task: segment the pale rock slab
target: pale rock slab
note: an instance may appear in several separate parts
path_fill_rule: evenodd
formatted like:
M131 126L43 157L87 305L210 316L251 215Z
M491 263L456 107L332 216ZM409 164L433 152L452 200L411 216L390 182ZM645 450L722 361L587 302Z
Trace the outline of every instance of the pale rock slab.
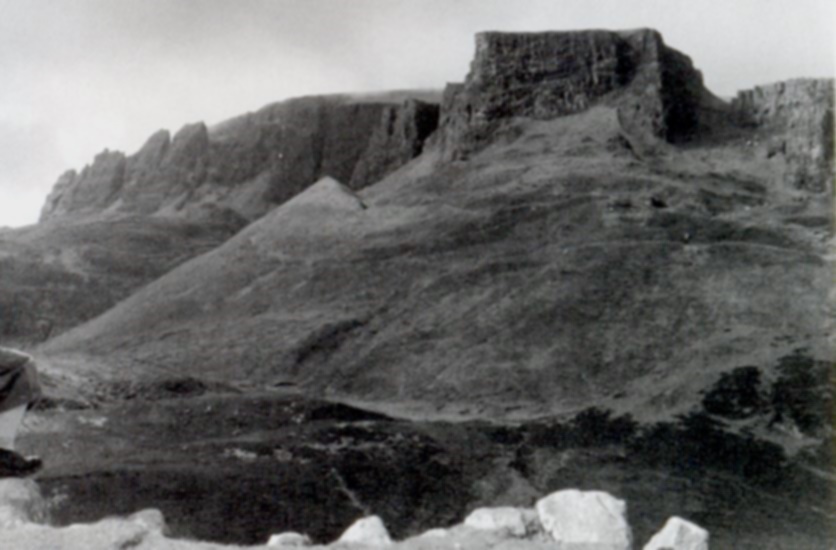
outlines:
M419 535L420 538L444 538L448 537L450 533L447 529L439 528L433 528L426 531Z
M30 479L9 478L0 480L0 529L8 529L31 523L41 523L46 521L47 515L47 505L37 484Z
M669 518L664 527L657 533L650 540L643 548L643 550L661 550L665 549L676 550L708 550L709 532L695 524L681 518L674 516Z
M596 491L563 490L554 493L538 501L536 505L537 514L544 529L559 545L562 550L630 550L632 546L632 533L626 518L626 503L604 492Z
M131 515L126 519L149 531L161 534L165 534L167 531L167 524L164 516L160 510L153 508L145 509Z
M267 544L268 547L290 547L294 548L299 547L307 547L312 545L312 541L307 535L295 532L285 532L271 536Z
M369 516L358 520L349 527L342 535L337 542L339 543L358 544L375 547L383 547L391 545L393 542L383 522L379 516Z
M473 511L464 521L464 525L473 529L499 531L514 537L523 537L536 530L538 520L537 513L533 510L511 507L496 507L492 508L479 508Z

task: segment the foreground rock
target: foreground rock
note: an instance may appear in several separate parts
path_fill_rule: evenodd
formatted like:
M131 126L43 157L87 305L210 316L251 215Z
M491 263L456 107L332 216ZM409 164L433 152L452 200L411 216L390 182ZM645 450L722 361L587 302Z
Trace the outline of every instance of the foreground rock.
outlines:
M308 536L306 535L294 532L287 532L274 535L269 539L267 546L270 547L289 547L294 548L311 546L312 542Z
M632 533L626 519L626 504L604 492L583 492L576 490L565 490L550 495L538 501L536 507L543 528L565 550L593 549L598 550L629 550L632 546Z
M272 536L263 548L393 548L407 550L474 550L488 548L499 550L545 550L557 546L563 550L630 550L631 532L625 518L626 504L604 492L564 490L540 499L535 510L506 507L476 509L461 524L447 529L433 529L421 535L398 543L394 542L380 517L372 516L359 519L348 528L338 540L327 546L312 546L308 536L300 533L286 532ZM122 518L108 518L95 523L56 528L45 525L47 505L36 484L29 480L1 480L0 485L0 547L21 550L56 548L67 550L121 550L126 548L186 550L241 548L237 546L171 539L166 536L166 523L162 514L153 508ZM708 533L696 525L675 517L645 546L645 550L707 550Z
M497 531L513 537L522 538L538 531L539 524L536 511L510 507L500 507L498 508L480 508L472 512L464 521L464 525L475 529Z
M392 540L381 518L377 516L368 517L359 519L346 530L337 542L345 544L357 544L374 547L384 547L392 545Z
M47 505L37 484L33 480L10 478L8 479L0 479L0 529L7 529L30 523L41 523L47 520Z
M704 529L688 521L678 517L671 517L660 532L655 535L644 547L644 550L708 550L709 533Z

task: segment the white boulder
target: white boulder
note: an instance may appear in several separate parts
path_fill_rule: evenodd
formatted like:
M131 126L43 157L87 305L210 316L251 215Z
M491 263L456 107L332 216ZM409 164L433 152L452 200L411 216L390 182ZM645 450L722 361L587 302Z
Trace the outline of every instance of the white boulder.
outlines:
M626 518L626 503L604 492L596 491L562 490L538 500L536 510L543 528L560 546L561 550L630 550L632 546L632 533Z
M708 531L695 524L681 518L675 516L668 519L662 530L655 534L651 539L643 548L643 550L660 550L664 549L675 550L708 550L708 545L709 535Z
M521 538L535 531L538 521L537 514L534 510L511 507L495 507L493 508L478 508L468 515L464 522L465 526L475 529L484 530L499 531L507 535Z
M294 532L285 532L271 536L267 544L268 547L289 547L293 548L300 547L307 547L312 545L312 541L307 535Z
M447 529L441 528L433 528L423 532L418 536L421 538L444 538L448 537L450 533Z
M368 546L382 547L392 545L392 540L381 518L377 516L369 516L355 521L342 535L337 542L339 543L362 544Z
M165 518L160 510L153 508L145 509L128 516L127 520L132 522L146 529L150 532L154 532L162 534L167 533L167 526Z
M47 505L37 484L33 480L16 478L0 479L0 529L14 528L29 523L42 523L46 521L47 511Z

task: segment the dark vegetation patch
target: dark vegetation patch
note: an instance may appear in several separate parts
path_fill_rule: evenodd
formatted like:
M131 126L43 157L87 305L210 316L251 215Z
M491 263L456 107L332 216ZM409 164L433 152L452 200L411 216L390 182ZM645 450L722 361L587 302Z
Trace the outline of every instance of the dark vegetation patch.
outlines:
M40 482L49 494L68 496L55 511L58 524L95 520L110 514L127 514L146 507L158 507L166 515L174 536L246 544L263 543L271 533L288 530L308 532L318 542L331 542L356 518L372 513L381 515L395 537L405 538L429 527L456 524L478 502L493 506L509 503L488 501L501 495L511 476L521 476L539 495L569 487L606 490L629 501L630 519L639 540L645 540L672 514L682 514L710 529L715 548L745 548L737 544L763 532L781 532L830 496L827 484L803 471L776 446L730 430L725 418L699 410L670 422L646 426L606 410L590 408L567 420L545 420L513 426L486 423L417 423L394 420L347 405L267 394L262 395L230 394L155 401L133 400L118 406L102 429L83 424L84 433L50 434L41 443L58 449L69 443L88 473L50 474L49 464ZM771 394L768 383L749 366L727 374L710 393L711 410L738 418ZM806 373L819 367L801 352L782 361L780 377L787 414L812 400L804 393L811 385ZM805 537L823 533L824 519L814 515L803 528ZM770 513L778 515L772 526L756 524ZM803 495L787 499L801 488ZM116 439L100 439L104 432Z
M759 416L767 420L770 426L777 424L791 424L808 436L819 437L826 432L831 420L830 414L834 398L834 376L831 362L813 359L805 349L797 349L791 354L780 358L772 381L766 381L759 367L751 366L739 367L723 374L715 384L705 392L702 403L706 413L723 419L740 420Z
M780 358L777 370L779 376L772 386L770 397L776 423L787 419L792 421L804 433L816 435L827 429L831 425L836 380L832 362L812 359L804 349L798 349L793 354Z
M380 514L393 535L400 539L417 533L428 525L448 525L461 519L471 498L471 484L461 462L451 457L448 451L431 437L416 430L410 423L393 421L384 416L340 404L264 397L250 402L246 396L229 396L216 399L194 398L190 400L147 403L120 408L123 420L112 417L100 431L66 436L66 441L48 441L55 447L70 443L78 454L80 445L89 445L87 452L92 453L89 473L49 475L49 468L39 482L48 494L59 498L52 517L58 525L95 520L115 514L128 514L146 507L160 508L168 521L172 536L241 544L263 544L273 533L290 530L306 532L319 542L331 542L357 518L372 513ZM108 439L98 446L91 435L111 432L116 437L115 448ZM129 451L118 442L126 437L135 443Z
M812 229L831 229L833 225L833 221L831 217L827 216L792 216L785 218L786 222Z
M330 403L326 402L308 411L306 418L309 421L321 421L328 420L340 422L381 421L388 421L392 419L388 416L339 403Z
M661 212L647 219L647 227L662 230L669 240L680 241L684 240L694 243L745 243L787 248L799 246L795 242L779 232L757 227L743 225L718 219L697 217L678 212Z
M161 378L151 381L114 381L101 386L97 394L111 400L132 400L155 401L159 400L198 397L209 392L216 393L222 393L239 392L234 388L227 384L206 381L190 376L176 376L167 378Z
M704 410L710 414L731 419L743 419L751 417L763 411L766 403L760 368L753 366L737 367L732 371L722 374L720 378L705 395L702 402Z
M336 351L351 335L355 331L366 325L369 320L353 319L349 319L325 324L307 337L296 347L294 362L299 365L316 357L326 357Z
M74 411L88 409L92 406L90 403L72 399L47 396L43 396L32 406L32 410L37 411Z
M751 207L763 205L764 201L763 197L737 193L725 193L715 192L704 188L700 188L698 193L698 197L700 202L710 215L714 215L731 212L741 207L747 206Z

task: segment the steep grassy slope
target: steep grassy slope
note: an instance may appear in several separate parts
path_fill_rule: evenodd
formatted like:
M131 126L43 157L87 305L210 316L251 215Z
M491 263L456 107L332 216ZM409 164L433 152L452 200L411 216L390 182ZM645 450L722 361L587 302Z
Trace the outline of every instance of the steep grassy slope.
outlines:
M226 240L241 227L241 222L235 219L207 221L198 224L175 220L135 218L95 217L54 223L46 223L3 232L0 236L0 341L5 345L30 346L100 314L147 282L155 279L186 260L212 249Z
M156 132L133 156L107 150L79 172L69 171L60 178L43 208L42 222L35 227L0 232L0 342L10 345L29 346L96 316L135 290L189 258L216 247L246 224L301 191L325 173L345 178L355 189L372 183L420 153L425 139L437 126L439 92L429 90L403 91L358 95L313 96L272 104L209 128L201 123L187 125L172 137L167 130Z
M444 412L498 414L577 410L593 404L656 418L688 410L721 372L751 363L771 372L779 358L802 346L821 359L829 358L831 266L826 247L831 237L828 195L810 195L782 184L783 156L767 154L766 137L750 131L676 148L658 142L653 150L636 151L622 134L614 109L601 107L550 121L509 122L490 147L462 162L436 164L432 150L354 199L332 184L319 185L270 213L218 249L186 263L95 320L48 342L42 350L56 367L108 377L141 377L173 372L256 385L290 382L327 395L380 403L417 404L422 414Z

